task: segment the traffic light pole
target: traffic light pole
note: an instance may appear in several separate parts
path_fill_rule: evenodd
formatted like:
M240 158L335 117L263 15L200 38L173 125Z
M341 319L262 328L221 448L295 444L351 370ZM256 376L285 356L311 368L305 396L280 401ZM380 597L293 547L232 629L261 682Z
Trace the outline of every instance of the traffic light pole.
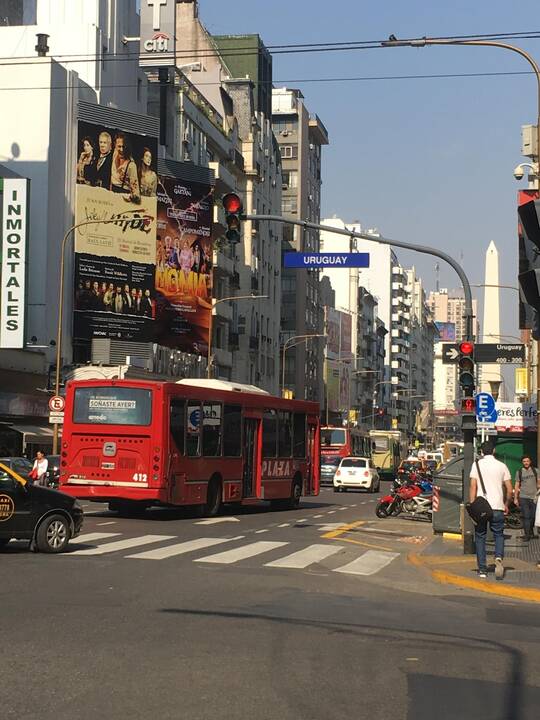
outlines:
M434 256L442 260L452 267L460 279L464 294L464 302L465 340L473 342L473 317L471 285L462 266L449 255L436 248L395 240L372 234L353 231L285 217L276 215L241 214L240 220L253 220L269 222L274 222L346 236L352 239L368 240L380 244L400 248ZM463 496L463 503L467 503L469 499L470 485L470 472L473 462L475 429L463 429L464 451ZM470 554L474 552L474 535L472 522L468 514L463 512L463 545L465 554Z

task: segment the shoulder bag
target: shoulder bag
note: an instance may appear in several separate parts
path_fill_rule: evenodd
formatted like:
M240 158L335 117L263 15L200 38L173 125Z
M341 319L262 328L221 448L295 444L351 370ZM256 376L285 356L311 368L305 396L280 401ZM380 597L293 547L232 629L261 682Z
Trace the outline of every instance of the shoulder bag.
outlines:
M486 498L481 496L477 496L474 501L466 504L466 509L474 523L477 524L486 522L492 519L493 515L493 510ZM475 464L482 491L485 495L487 495L479 464L476 460Z

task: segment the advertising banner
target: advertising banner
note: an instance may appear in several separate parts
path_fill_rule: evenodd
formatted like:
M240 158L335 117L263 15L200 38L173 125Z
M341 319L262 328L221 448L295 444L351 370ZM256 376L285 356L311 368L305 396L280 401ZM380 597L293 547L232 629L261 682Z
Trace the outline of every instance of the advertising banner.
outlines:
M325 307L325 329L327 336L326 353L328 358L333 359L337 359L339 355L340 345L340 312L331 307Z
M456 342L456 327L454 323L446 322L434 322L439 332L439 341L444 342Z
M338 412L340 408L340 378L339 363L328 359L326 361L326 399L329 411Z
M75 275L74 338L88 340L99 337L146 342L152 341L155 335L155 299L154 280L156 256L157 198L158 179L155 168L157 149L157 139L86 122L79 121L78 135L79 151L77 167L76 224L96 220L77 229L75 237Z
M212 296L212 186L195 183L188 183L170 178L161 178L158 193L158 217L155 285L157 301L156 308L156 343L198 354L207 354Z
M495 429L499 432L512 432L517 433L537 431L537 414L536 405L532 403L522 403L496 402L497 418L495 424Z
M340 359L348 360L352 358L352 317L349 313L340 312L341 322Z
M339 404L339 409L344 412L348 409L350 402L350 387L351 369L349 364L345 363L340 363L340 381Z
M27 238L28 190L29 180L21 178L3 178L2 183L2 202L0 258L1 262L0 276L1 282L0 305L0 348L24 348L26 273L26 254Z

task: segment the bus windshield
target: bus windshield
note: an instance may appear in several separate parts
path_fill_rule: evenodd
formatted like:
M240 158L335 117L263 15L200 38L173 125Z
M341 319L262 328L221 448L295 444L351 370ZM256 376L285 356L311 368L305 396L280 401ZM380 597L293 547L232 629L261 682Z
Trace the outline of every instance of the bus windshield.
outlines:
M152 418L152 391L148 389L124 387L107 386L103 387L81 387L76 389L74 395L73 422L77 424L125 425L149 426Z
M344 445L346 441L346 434L344 429L321 429L321 447L329 446Z

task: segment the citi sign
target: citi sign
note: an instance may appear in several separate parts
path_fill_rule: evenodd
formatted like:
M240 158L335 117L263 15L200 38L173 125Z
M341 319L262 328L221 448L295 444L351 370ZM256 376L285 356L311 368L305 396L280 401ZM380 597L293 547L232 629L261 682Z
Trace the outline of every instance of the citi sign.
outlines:
M170 36L163 32L158 32L153 35L151 39L147 39L144 43L144 50L150 53L169 52L169 46Z

